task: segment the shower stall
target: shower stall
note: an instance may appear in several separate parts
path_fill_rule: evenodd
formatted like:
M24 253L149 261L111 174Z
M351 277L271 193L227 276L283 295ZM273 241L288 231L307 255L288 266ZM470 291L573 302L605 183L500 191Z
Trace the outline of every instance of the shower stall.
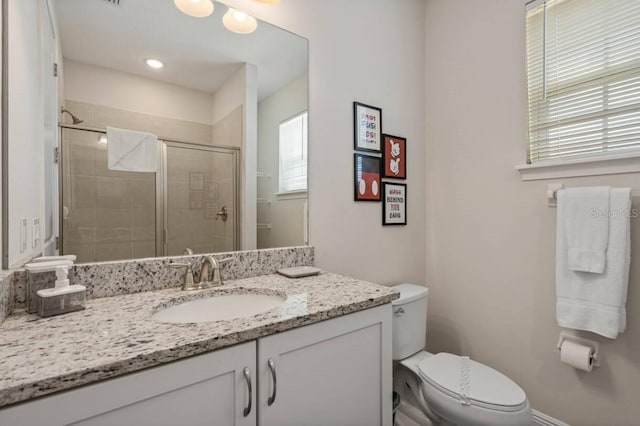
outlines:
M59 249L61 254L76 254L78 262L89 262L176 255L183 254L188 247L196 254L237 250L239 239L239 181L240 157L238 149L196 144L178 141L161 140L158 144L158 171L154 173L129 172L109 170L107 166L107 139L104 131L63 125L60 129L61 153L59 162L60 174L60 234Z

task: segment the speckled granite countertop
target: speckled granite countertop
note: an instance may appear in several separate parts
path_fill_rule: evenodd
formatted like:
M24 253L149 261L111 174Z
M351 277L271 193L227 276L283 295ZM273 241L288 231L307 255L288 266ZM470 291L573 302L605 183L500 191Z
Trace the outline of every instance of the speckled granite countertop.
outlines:
M183 292L178 288L88 300L86 310L44 319L23 313L10 316L0 327L0 407L44 395L128 373L264 336L387 303L399 297L399 293L389 288L330 273L293 280L276 274L229 281L223 287L193 292ZM287 295L287 300L279 307L255 316L231 320L193 324L172 324L155 321L150 318L160 307L179 303L187 299L199 298L231 291L238 288L247 289L238 291Z

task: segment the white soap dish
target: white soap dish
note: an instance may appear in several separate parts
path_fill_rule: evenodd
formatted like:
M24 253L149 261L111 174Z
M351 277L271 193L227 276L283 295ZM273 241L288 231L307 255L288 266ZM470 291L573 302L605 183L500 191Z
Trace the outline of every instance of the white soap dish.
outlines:
M290 278L299 278L309 276L317 275L322 271L318 268L307 266L301 266L299 267L284 268L277 271L280 274Z

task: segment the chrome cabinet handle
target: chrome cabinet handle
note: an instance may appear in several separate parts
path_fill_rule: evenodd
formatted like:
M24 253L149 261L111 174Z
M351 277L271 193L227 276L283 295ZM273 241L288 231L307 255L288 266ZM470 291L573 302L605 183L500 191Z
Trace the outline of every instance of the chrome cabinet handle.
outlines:
M403 316L405 314L405 310L401 307L394 310L394 314L397 316Z
M273 359L269 357L268 362L268 366L271 372L273 383L273 390L272 394L268 399L268 406L270 406L275 402L277 389L277 381L276 376L275 363Z
M243 416L246 417L250 414L252 407L252 387L251 380L250 371L248 367L244 367L243 372L247 384L249 396L249 399L247 407L245 407L243 412Z

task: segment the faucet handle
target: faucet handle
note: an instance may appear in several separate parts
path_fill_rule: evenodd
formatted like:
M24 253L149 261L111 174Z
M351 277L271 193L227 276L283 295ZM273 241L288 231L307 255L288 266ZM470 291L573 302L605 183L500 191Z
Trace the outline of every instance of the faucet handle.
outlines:
M180 263L176 262L174 263L170 263L168 267L175 268L185 268L185 274L183 286L183 290L187 288L194 285L194 279L192 265L191 263Z
M222 276L222 272L220 268L221 265L224 264L234 261L234 258L230 257L218 260L216 258L216 265L214 268L213 273L213 277L212 281L216 286L220 286L224 284Z

